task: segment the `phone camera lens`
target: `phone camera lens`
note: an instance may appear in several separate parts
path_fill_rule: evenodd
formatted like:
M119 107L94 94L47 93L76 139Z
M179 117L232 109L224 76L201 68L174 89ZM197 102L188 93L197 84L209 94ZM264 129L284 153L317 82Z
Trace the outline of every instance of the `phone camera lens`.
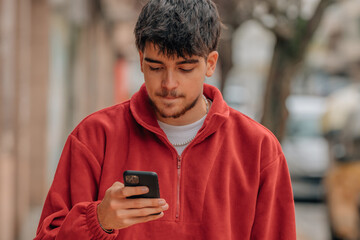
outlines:
M129 175L125 177L126 182L130 184L138 184L139 182L139 177L136 175Z

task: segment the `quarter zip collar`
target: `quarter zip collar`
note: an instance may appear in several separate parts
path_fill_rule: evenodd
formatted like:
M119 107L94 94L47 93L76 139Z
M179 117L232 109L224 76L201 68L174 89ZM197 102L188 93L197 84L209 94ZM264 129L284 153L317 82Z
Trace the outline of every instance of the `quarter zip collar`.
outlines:
M201 139L203 139L215 132L226 120L229 116L229 108L225 101L224 101L220 92L216 87L204 83L204 94L207 98L211 99L213 103L202 127L199 131L198 137L201 135ZM133 116L138 123L145 128L150 131L158 135L161 135L166 138L165 134L159 126L156 117L155 112L150 102L148 94L144 83L138 92L134 94L130 101L130 110Z

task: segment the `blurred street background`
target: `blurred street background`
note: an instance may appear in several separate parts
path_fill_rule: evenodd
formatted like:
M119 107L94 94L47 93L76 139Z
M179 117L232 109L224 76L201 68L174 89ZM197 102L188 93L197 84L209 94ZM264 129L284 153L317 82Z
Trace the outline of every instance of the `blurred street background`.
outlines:
M205 81L219 88L228 104L268 127L281 142L290 169L295 199L298 240L360 240L360 0L213 0L217 3L224 26L219 49L220 57L215 76ZM138 55L134 43L133 30L138 13L147 0L0 0L0 240L19 240L32 239L35 235L43 203L52 180L65 140L72 129L87 115L102 108L119 103L130 98L143 82Z

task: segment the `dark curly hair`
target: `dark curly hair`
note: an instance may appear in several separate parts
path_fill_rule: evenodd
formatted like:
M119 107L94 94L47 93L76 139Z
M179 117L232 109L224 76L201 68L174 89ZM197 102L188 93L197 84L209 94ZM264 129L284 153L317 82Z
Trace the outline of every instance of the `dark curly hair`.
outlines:
M217 49L217 47L220 35L221 23L216 6L211 0L150 0L143 8L140 14L134 30L135 37L138 50L143 51L147 42L153 43L158 48L161 53L170 57L176 55L180 57L190 56L194 55L206 58L209 53Z

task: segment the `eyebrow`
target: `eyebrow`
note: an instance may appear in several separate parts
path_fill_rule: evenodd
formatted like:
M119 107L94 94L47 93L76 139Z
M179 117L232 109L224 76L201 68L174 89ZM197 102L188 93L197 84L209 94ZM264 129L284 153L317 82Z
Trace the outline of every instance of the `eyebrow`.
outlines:
M176 63L177 65L186 64L194 64L199 62L199 60L195 59L185 59L185 60L177 62ZM145 56L145 61L152 63L163 64L163 62L153 59L146 57Z
M149 58L145 57L145 61L153 63L163 64L163 62Z
M199 60L195 59L187 59L183 61L181 61L176 63L177 65L184 64L194 64L199 62Z

